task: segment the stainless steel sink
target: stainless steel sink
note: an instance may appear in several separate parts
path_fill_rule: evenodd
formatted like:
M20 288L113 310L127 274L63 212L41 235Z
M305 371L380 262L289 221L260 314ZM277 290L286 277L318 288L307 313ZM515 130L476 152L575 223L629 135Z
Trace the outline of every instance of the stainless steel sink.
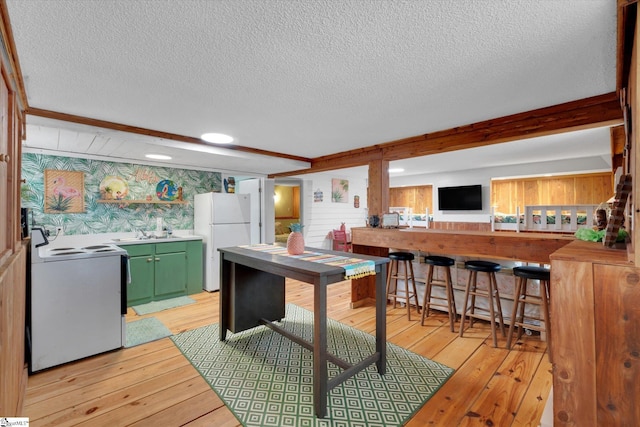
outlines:
M112 241L119 242L123 242L136 241L143 240L142 238L134 237L127 237L123 238L116 238L112 239Z

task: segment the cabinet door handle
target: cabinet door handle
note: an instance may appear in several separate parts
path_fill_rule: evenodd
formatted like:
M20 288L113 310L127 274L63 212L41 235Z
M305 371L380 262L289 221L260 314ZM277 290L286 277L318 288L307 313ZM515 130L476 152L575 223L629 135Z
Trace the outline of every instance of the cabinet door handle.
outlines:
M153 260L153 258L149 258L148 257L147 262L152 262Z
M160 258L155 258L155 260L156 262L160 261Z

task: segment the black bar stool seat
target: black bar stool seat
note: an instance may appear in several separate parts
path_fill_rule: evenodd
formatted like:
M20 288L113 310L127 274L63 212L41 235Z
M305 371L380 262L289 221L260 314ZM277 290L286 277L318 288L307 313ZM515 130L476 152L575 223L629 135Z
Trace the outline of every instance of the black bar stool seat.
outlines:
M396 308L397 298L404 298L406 302L408 319L410 320L411 305L410 302L412 296L414 298L417 311L420 314L420 308L417 297L417 291L412 261L415 258L412 252L390 252L387 257L391 260L387 275L386 300L393 299L393 307ZM405 286L404 291L398 291L398 279L404 280ZM399 266L401 263L403 266L403 271L401 275ZM409 290L409 280L412 284L412 291Z
M518 331L516 340L520 339L525 328L541 332L546 332L547 345L550 362L551 360L551 347L549 302L550 296L550 271L548 268L533 266L520 266L513 269L514 276L517 277L511 321L508 334L507 349L511 350L512 346L512 339L516 326ZM526 316L529 322L525 322L525 304L532 304L540 306L542 313L542 317L536 317ZM528 280L539 280L540 284L539 293L533 293L528 290ZM545 322L542 324L536 324L530 321Z
M497 340L496 323L498 323L503 336L506 336L500 298L495 273L501 270L501 265L493 262L478 260L465 261L465 267L469 272L469 276L465 290L464 303L461 318L461 323L459 336L463 337L465 318L469 317L469 327L472 327L474 319L480 319L490 322L494 346L497 347ZM487 290L477 289L477 273L487 273L489 280ZM484 310L481 312L476 312L476 297L480 297L486 299L488 303L488 315ZM469 306L469 296L471 296L471 303Z
M426 283L423 301L423 308L421 320L421 324L424 325L425 317L428 317L431 307L441 308L447 311L449 315L450 327L451 332L454 332L454 325L457 315L450 267L455 264L455 260L448 257L431 255L425 257L425 262L428 266ZM444 289L446 297L433 296L432 291L434 286L440 287ZM444 280L434 279L436 267L444 270Z

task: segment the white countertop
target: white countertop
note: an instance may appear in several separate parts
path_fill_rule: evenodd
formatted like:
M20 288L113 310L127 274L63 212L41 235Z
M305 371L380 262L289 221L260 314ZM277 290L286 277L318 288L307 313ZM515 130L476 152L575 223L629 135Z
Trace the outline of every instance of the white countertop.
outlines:
M48 238L49 242L48 249L59 247L82 247L90 245L103 244L114 244L121 246L134 244L157 243L197 240L203 240L202 236L193 234L193 230L178 230L174 232L172 237L157 238L153 237L146 239L136 239L138 233L132 232L108 233L77 235L69 235L51 236Z

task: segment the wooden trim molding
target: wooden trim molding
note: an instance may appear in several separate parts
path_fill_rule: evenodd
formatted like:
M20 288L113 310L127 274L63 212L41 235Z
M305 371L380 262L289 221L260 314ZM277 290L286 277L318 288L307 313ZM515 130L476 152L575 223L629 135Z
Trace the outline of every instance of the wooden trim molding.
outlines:
M225 145L206 143L197 138L128 125L96 119L53 111L30 107L26 109L26 114L41 117L98 127L136 134L145 135L170 140L210 146L214 146L219 148L251 153L300 161L305 162L312 162L309 158L270 151L235 145Z

